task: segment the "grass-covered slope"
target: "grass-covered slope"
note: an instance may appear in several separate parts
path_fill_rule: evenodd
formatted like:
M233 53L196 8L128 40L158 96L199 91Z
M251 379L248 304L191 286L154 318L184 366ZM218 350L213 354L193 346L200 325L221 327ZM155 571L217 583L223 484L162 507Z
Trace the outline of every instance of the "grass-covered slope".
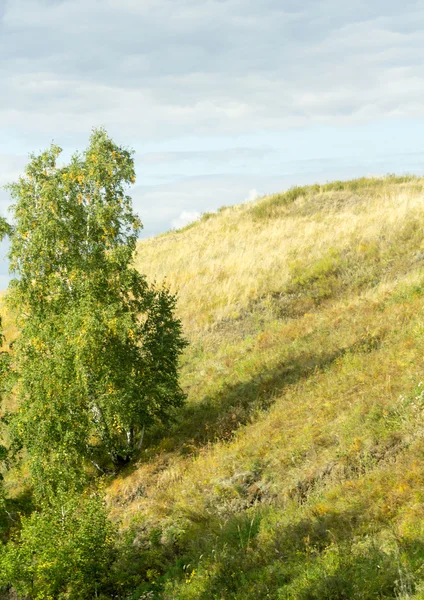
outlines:
M171 430L152 432L137 468L112 482L109 492L114 514L123 517L140 549L139 561L123 567L123 576L139 586L135 597L177 599L257 599L424 598L424 263L424 180L391 177L300 188L252 203L224 209L188 227L141 243L136 265L151 279L164 279L179 295L179 310L190 345L185 354L182 380L189 402Z
M387 177L299 188L248 204L222 209L179 231L141 242L136 264L149 279L165 280L179 296L179 312L189 344L182 364L182 384L188 395L187 404L171 428L149 432L136 467L109 482L108 494L113 516L122 518L127 535L117 576L133 598L221 600L383 598L424 598L424 179Z

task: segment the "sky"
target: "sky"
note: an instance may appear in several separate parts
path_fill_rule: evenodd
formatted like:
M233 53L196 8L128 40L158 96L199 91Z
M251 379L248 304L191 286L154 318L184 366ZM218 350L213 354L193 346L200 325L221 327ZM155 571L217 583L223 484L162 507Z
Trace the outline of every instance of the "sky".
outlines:
M201 214L300 184L390 173L424 173L424 3L420 0L356 0L352 2L325 0L0 0L0 186L17 178L28 160L28 153L42 151L53 141L63 147L65 159L76 150L84 150L92 127L104 126L116 142L135 149L137 182L130 192L147 236L180 227ZM0 247L0 288L7 284L6 243ZM7 192L0 189L0 214L5 215L10 202Z

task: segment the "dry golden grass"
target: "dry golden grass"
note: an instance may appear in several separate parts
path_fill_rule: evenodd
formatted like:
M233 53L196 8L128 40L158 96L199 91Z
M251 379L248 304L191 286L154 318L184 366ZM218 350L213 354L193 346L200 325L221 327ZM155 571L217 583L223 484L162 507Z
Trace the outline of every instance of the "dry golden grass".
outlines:
M358 193L336 191L302 195L273 218L258 220L252 217L250 204L225 209L218 214L183 230L140 242L136 265L150 279L161 281L165 279L170 288L178 293L180 314L187 332L210 327L225 319L237 317L255 299L281 289L289 277L289 264L300 256L312 262L328 248L335 247L340 249L371 239L377 239L402 223L408 214L424 214L422 180L415 180L405 184L395 184L391 179L384 181L370 197L366 188Z

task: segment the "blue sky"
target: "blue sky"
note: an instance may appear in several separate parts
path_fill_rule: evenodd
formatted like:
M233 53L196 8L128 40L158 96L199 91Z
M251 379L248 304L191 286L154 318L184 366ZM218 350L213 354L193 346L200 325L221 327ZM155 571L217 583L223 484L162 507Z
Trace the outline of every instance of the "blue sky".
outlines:
M179 226L199 214L302 183L387 173L424 172L424 6L421 1L357 0L353 3L330 0L93 0L0 0L0 185L15 179L25 164L28 153L44 149L53 140L64 148L64 156L85 146L92 126L105 126L117 142L136 149L137 183L131 192L148 236ZM8 194L0 190L0 213L7 214ZM0 288L7 282L5 259L0 264Z

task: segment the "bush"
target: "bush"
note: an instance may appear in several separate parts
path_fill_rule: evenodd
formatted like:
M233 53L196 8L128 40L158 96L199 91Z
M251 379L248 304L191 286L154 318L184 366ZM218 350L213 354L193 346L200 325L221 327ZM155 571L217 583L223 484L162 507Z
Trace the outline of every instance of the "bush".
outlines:
M109 572L113 559L115 532L114 527L108 520L103 498L99 493L75 495L67 494L60 494L53 505L45 505L28 517L22 517L22 529L14 534L0 558L0 584L12 586L20 596L26 596L31 598L81 600L97 597L110 586Z

